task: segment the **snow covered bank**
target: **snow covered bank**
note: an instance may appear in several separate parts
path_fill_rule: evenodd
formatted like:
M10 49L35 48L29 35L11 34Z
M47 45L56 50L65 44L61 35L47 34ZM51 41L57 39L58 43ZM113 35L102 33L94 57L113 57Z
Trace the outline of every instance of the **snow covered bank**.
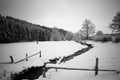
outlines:
M34 66L39 66L43 65L43 63L48 61L48 59L52 59L56 57L65 56L70 55L68 54L72 54L77 51L81 49L87 47L82 45L81 45L73 41L61 41L53 42L55 41L52 41L48 42L39 42L39 44L36 44L36 42L32 42L20 43L4 44L0 44L0 62L6 62L10 61L9 55L13 56L14 60L17 61L21 59L25 58L27 52L28 56L36 53L40 51L41 49L41 54L42 58L39 58L39 54L38 57L36 54L36 56L29 59L28 59L27 63L26 61L21 62L17 64L0 64L0 71L3 75L3 71L6 71L10 73L11 71L14 72L18 72L29 67Z

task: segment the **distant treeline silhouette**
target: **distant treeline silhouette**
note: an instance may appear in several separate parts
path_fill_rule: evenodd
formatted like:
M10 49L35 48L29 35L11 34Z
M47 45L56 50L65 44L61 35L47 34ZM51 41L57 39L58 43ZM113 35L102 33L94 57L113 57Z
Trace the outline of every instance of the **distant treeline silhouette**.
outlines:
M73 33L69 32L65 30L56 28L55 27L53 28L49 28L44 26L36 25L38 24L33 24L23 20L18 19L8 16L4 16L0 15L0 43L5 43L18 42L33 41L49 41L54 40L52 41L67 40L65 39L70 40L73 38Z

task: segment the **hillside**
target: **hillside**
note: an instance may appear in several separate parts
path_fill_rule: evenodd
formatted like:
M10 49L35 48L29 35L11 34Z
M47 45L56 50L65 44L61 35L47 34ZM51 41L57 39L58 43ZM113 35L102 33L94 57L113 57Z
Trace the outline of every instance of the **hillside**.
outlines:
M19 42L38 41L51 41L49 40L55 41L66 40L68 36L66 38L66 34L67 36L68 34L67 35L68 31L62 29L54 28L48 28L48 27L35 24L33 24L29 22L22 20L18 19L8 16L1 16L0 14L0 43L4 43Z

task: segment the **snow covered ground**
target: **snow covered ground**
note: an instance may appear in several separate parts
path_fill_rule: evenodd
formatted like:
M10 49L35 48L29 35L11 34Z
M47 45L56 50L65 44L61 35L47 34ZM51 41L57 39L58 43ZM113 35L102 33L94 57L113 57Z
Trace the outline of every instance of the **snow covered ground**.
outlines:
M67 62L63 63L59 65L56 66L59 66L60 67L77 68L83 68L94 69L95 65L95 60L98 56L99 60L99 69L107 69L111 70L111 69L120 71L120 43L118 44L114 44L110 42L106 43L91 42L87 42L90 43L94 44L94 48L93 48L87 52L79 56L78 56L71 60ZM86 71L70 70L65 70L59 69L56 73L56 70L55 69L51 69L53 70L49 70L46 74L47 74L47 76L45 80L81 80L79 79L84 80L120 80L120 74L116 74L115 72L103 72L99 71L98 76L93 75L96 73L93 71ZM41 77L37 80L42 80L43 78ZM56 65L52 65L55 67ZM51 65L47 65L50 66L51 66Z
M71 41L60 41L58 42L39 42L39 44L34 43L36 42L20 43L4 44L0 44L0 62L10 61L8 60L10 60L9 56L12 55L15 61L19 60L25 57L26 53L28 53L28 55L31 55L40 51L41 49L42 57L43 58L39 58L39 55L34 56L36 57L30 58L28 62L24 61L17 64L0 64L0 71L3 72L4 70L9 71L19 71L25 68L32 66L43 65L44 61L46 61L49 59L66 55L72 54L77 51L81 49L87 47L82 45L81 45L78 43ZM59 66L63 67L76 68L84 68L93 69L95 66L95 60L98 56L99 60L99 69L114 69L120 71L120 43L116 44L110 43L112 42L105 43L93 42L89 41L88 43L92 43L94 47L87 52L74 58L71 60L64 63L62 63L58 65L52 65L52 66ZM79 79L84 80L120 80L120 74L116 74L115 72L102 72L100 70L98 76L93 75L96 73L93 71L86 71L70 70L66 70L58 69L57 73L55 69L50 69L46 74L46 78L44 78L41 76L37 79L40 80L81 80ZM46 66L51 66L50 64Z
M40 52L41 50L41 54L42 58L39 57L39 55L37 55L29 59L28 60L27 62L25 61L15 64L0 64L0 72L2 75L4 71L11 72L11 71L14 72L18 72L26 68L33 66L39 66L43 65L43 63L48 61L48 59L52 59L56 57L65 56L70 55L68 54L72 54L77 51L81 49L87 47L82 45L81 45L73 41L60 41L54 42L56 41L52 41L48 42L39 42L39 44L36 44L36 42L32 42L18 43L2 44L0 44L0 63L6 62L10 62L10 57L8 56L13 56L15 62L26 57L26 53L29 55L27 56Z

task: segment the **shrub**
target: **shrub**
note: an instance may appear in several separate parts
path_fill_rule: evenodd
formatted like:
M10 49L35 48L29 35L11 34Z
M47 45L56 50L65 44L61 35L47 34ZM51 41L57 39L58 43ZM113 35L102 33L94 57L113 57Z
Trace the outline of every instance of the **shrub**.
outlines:
M91 39L94 41L105 42L111 41L112 40L111 36L106 35L102 35L100 36L95 36Z
M103 32L101 31L97 31L96 33L96 37L97 36L103 35Z
M116 37L112 37L112 41L113 43L117 43L120 42L120 36L114 36Z

